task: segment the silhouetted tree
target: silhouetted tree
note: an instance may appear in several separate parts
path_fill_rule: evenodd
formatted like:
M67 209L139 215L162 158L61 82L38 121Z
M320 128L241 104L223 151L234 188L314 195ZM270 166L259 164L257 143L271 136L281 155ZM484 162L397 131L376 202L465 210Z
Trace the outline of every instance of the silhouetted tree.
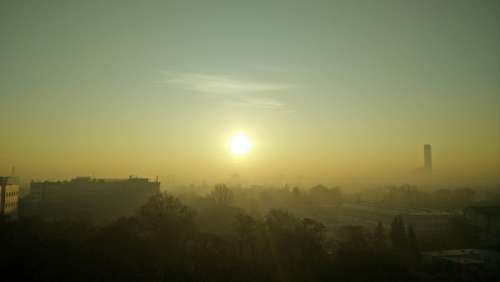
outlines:
M434 192L434 197L437 205L443 207L448 207L450 204L452 200L452 195L450 190L448 189L439 189Z
M233 192L223 184L215 186L211 193L206 198L208 204L199 206L199 216L196 218L201 231L224 236L227 236L234 233L233 225L234 225L235 218L238 214L243 213L243 210L237 206L232 205L233 197Z
M336 187L331 188L327 188L326 186L320 184L315 186L310 189L310 196L313 202L321 204L337 204L341 203L342 198L342 194L340 188Z
M81 221L45 221L34 218L22 218L18 220L0 220L0 240L2 247L0 262L3 277L16 277L18 281L223 281L409 281L412 277L401 262L405 261L389 252L376 252L361 226L347 226L345 239L337 249L327 247L326 227L322 223L310 218L300 218L281 210L270 210L262 220L244 213L237 206L215 205L206 198L199 197L208 203L196 216L195 212L176 198L166 193L159 193L150 198L134 216L123 218L101 226L94 226ZM197 217L214 211L207 221L218 232L220 222L214 222L214 217L230 217L231 221L222 221L233 229L226 233L199 231ZM383 239L383 229L380 225L375 232L379 241ZM414 231L408 228L408 239L413 247Z
M408 232L408 247L409 257L413 265L420 261L420 253L418 243L413 227L410 224L407 229L408 229L407 234Z
M157 229L161 229L163 228L179 230L180 229L193 230L194 226L194 221L195 211L184 205L176 198L165 192L164 192L153 195L141 208L139 214L139 218L144 224L146 228Z
M397 215L394 219L391 226L391 236L392 246L396 249L403 253L406 248L407 248L407 236L405 226L403 219L401 215Z
M453 206L462 208L472 203L474 199L475 193L475 191L469 188L458 188L453 191Z
M296 228L298 234L297 243L300 247L301 251L301 257L307 260L312 264L316 263L315 261L321 260L325 253L325 247L324 249L326 228L322 223L309 218L303 218L298 224Z
M383 224L380 222L378 222L374 232L374 238L373 236L374 244L375 248L379 250L384 249L386 246L386 236Z
M239 247L240 256L243 256L243 250L245 245L250 249L252 253L253 258L255 254L255 244L257 237L256 231L257 223L255 219L249 215L240 213L236 217L236 223L235 230L238 237Z
M292 190L293 200L296 202L300 202L302 199L302 194L299 188L298 187L294 187Z
M214 188L210 194L210 198L217 204L220 205L230 205L232 202L234 197L232 191L224 184L216 184Z
M338 229L339 234L338 234L341 239L338 245L335 253L336 261L339 267L345 271L355 271L359 264L365 264L359 259L367 259L372 256L371 250L363 228L360 226L344 226Z
M192 239L195 234L196 226L194 221L195 213L192 209L184 205L176 198L165 192L153 195L149 200L141 209L139 213L138 219L142 229L141 236L146 241L147 249L155 256L151 256L150 263L155 266L155 272L159 280L166 275L170 275L184 271L190 262L187 258L187 252L188 244Z

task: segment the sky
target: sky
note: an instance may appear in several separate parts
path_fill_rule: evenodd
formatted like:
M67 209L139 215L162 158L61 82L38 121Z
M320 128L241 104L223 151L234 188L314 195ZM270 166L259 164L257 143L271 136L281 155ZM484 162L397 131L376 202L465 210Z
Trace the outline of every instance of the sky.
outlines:
M423 143L433 145L434 174L452 179L461 177L498 179L500 171L500 1L431 0L419 1L332 1L43 1L1 0L0 5L0 127L0 174L9 174L12 165L23 179L57 179L83 175L102 177L125 177L129 175L158 176L164 180L172 176L187 182L222 179L236 173L249 181L286 178L291 179L390 178L406 177L423 164ZM252 142L252 150L244 156L236 157L227 148L228 138L238 132L244 132Z

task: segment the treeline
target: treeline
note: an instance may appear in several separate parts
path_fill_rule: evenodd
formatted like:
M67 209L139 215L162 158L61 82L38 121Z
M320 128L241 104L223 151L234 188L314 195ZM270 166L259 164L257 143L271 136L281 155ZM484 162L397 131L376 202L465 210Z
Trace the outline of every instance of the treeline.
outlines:
M309 218L300 218L282 210L271 210L262 216L251 215L230 205L233 199L232 192L224 186L218 186L206 200L212 202L204 210L195 210L169 194L161 193L152 197L135 216L123 218L103 226L96 226L84 221L67 221L48 222L38 218L21 218L15 221L2 219L0 223L0 240L2 247L0 258L0 267L3 277L9 277L9 281L333 281L410 281L417 280L413 270L418 266L418 247L412 230L399 219L395 221L390 231L386 232L381 224L370 234L354 227L346 229L344 238L332 238L322 223ZM224 232L218 229L220 222L213 221L213 232L209 232L211 221L205 213L211 213L213 219L226 214L232 215L230 224L226 224Z
M237 189L231 190L225 184L220 184L216 187L223 187L232 191L230 198L226 200L233 205L242 208L251 213L257 214L272 209L281 209L298 211L301 210L320 207L337 207L347 198L339 187L329 187L322 185L317 185L307 189L303 189L286 185L283 187L277 188L261 186L253 186L242 189ZM212 204L211 198L217 190L215 189L210 190L206 188L202 189L198 189L192 187L187 189L172 189L175 193L184 203L197 209ZM203 195L208 193L208 197Z

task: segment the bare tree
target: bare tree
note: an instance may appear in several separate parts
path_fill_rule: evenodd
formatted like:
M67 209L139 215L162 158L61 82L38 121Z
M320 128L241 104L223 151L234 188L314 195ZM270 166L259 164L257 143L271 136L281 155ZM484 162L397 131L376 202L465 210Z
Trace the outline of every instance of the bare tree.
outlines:
M225 184L217 184L212 191L209 196L217 205L224 205L226 206L231 204L234 198L233 193Z

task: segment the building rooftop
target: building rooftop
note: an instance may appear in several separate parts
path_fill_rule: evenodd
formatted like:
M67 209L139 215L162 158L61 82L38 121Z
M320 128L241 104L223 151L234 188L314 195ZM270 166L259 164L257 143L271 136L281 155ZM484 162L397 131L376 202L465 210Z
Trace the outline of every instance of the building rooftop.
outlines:
M0 176L0 185L8 185L6 184L15 185L19 185L20 181L19 182L19 177L7 176L6 177Z
M491 251L479 249L452 249L450 250L434 251L426 252L422 253L424 254L432 256L456 256L473 255L477 255L481 254L490 253Z
M484 261L482 260L468 258L450 257L443 257L443 259L444 259L451 262L464 265L466 264L469 265L480 264L484 264Z
M433 251L427 252L423 252L422 255L446 260L454 263L465 264L478 264L494 262L500 262L500 253L494 251L482 249L451 249L453 250Z
M471 210L477 213L478 213L490 216L500 216L500 206L470 206L472 207L467 207L466 210Z
M42 181L32 181L32 183L56 184L75 183L109 183L130 182L135 182L146 183L150 182L150 179L131 176L128 178L93 178L84 176L80 176L69 180L64 180L50 181L46 180ZM153 181L156 182L158 181Z
M403 208L389 208L383 207L379 205L371 203L361 203L359 204L343 204L342 207L358 209L359 210L364 210L370 212L385 213L383 214L396 215L402 214L411 215L453 215L450 212L441 210L427 209Z

